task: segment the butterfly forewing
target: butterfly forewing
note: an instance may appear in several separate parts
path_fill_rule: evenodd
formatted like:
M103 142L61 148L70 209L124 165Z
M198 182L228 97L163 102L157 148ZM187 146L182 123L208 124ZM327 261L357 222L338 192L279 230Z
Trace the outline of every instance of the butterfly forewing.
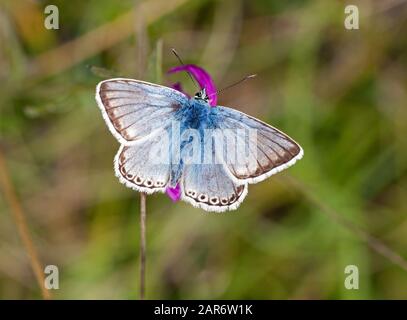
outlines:
M173 119L174 113L187 101L187 97L181 93L173 89L158 85L136 80L119 78L106 80L99 83L96 90L96 99L101 110L104 118L112 134L123 144L131 144L135 141L142 139L162 128L168 127Z
M257 183L278 172L294 164L296 160L300 159L303 154L302 148L292 139L280 131L257 119L249 116L241 112L225 107L218 107L218 125L224 134L228 134L226 149L229 151L220 155L225 165L233 176L240 180L250 183ZM236 133L243 131L243 134ZM234 158L229 155L234 154Z

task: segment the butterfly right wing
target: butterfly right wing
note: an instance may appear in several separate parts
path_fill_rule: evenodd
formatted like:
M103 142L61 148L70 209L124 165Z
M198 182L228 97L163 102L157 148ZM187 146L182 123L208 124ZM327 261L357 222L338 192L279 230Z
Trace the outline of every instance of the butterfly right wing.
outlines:
M255 118L233 109L226 107L219 106L216 108L218 125L226 142L226 151L222 154L218 154L222 161L229 170L233 177L248 183L257 183L287 168L303 157L303 151L300 145L287 135L275 128Z
M98 84L96 90L96 100L104 118L111 132L120 143L126 145L130 145L137 141L157 132L161 128L165 128L171 125L175 113L182 105L186 103L188 98L183 94L173 89L166 87L146 82L130 79L118 78L103 81Z

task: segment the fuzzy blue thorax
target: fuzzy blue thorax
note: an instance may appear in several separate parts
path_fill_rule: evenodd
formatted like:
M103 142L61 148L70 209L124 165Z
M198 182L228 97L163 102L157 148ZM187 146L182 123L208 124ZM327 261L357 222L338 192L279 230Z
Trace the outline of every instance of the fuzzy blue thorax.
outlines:
M181 107L177 112L176 119L180 124L180 133L181 138L186 130L193 129L199 131L201 147L203 146L204 132L207 129L213 129L217 128L216 124L217 120L218 109L210 106L207 100L195 97L188 100L188 103ZM179 163L172 164L170 185L175 186L180 180L184 164L181 157ZM187 145L192 142L193 138L191 135L188 140L180 139L181 143L180 148L180 154L182 155Z
M181 133L187 129L195 129L206 128L206 123L207 123L211 108L209 104L203 100L195 98L191 98L186 105L181 107L179 111L179 120L181 123Z

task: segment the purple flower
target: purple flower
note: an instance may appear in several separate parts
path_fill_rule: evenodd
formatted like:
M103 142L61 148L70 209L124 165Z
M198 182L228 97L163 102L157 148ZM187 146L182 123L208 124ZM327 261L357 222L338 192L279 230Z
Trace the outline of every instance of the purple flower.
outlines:
M185 92L184 91L180 82L177 82L173 84L172 83L171 87L176 90L181 92L189 97L189 95Z
M183 71L189 72L196 80L201 88L202 90L204 87L209 98L209 104L214 108L217 104L217 99L216 88L214 83L211 77L204 69L192 64L184 65L172 68L167 73L174 73L178 72ZM181 187L179 183L178 183L175 188L167 187L166 191L167 195L171 198L173 202L179 201L181 197ZM173 88L189 96L189 95L184 92L180 83L178 82L172 85Z
M213 107L217 105L217 99L216 88L214 83L210 75L203 69L193 64L185 65L175 67L170 69L167 73L174 73L182 71L186 71L190 73L197 81L202 90L204 87L209 98L209 104ZM176 87L172 86L177 90L183 92L182 89L180 90Z
M179 183L178 183L175 188L167 187L166 191L167 195L171 198L172 201L175 202L179 201L181 197L181 187Z

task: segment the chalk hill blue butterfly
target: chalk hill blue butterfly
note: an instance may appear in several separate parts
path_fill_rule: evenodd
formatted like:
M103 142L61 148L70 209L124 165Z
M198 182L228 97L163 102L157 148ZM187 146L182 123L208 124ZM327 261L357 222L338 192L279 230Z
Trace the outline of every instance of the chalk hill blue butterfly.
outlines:
M180 183L182 191L182 199L203 210L220 212L235 209L241 204L248 192L248 184L259 182L276 173L292 165L303 156L303 151L299 144L285 134L273 127L255 118L233 109L221 106L211 107L204 89L191 98L176 90L160 85L132 79L117 78L103 81L98 84L96 90L96 100L109 129L121 145L114 161L115 172L120 181L128 187L148 194L159 191L164 192L167 187L173 187ZM244 150L236 153L234 161L225 159L232 153L221 149L213 148L210 152L218 161L209 163L186 161L191 151L193 143L197 143L203 151L204 138L195 136L176 142L176 136L171 130L174 122L179 123L179 130L181 135L189 130L195 130L200 134L214 129L219 134L210 138L227 144L228 150ZM151 156L151 150L162 150L163 137L168 137L167 142L171 148L178 143L180 150L180 157L171 156L171 161L157 163ZM255 131L255 135L241 137L237 135L228 140L226 134L236 129L244 132ZM211 139L209 145L218 143Z

